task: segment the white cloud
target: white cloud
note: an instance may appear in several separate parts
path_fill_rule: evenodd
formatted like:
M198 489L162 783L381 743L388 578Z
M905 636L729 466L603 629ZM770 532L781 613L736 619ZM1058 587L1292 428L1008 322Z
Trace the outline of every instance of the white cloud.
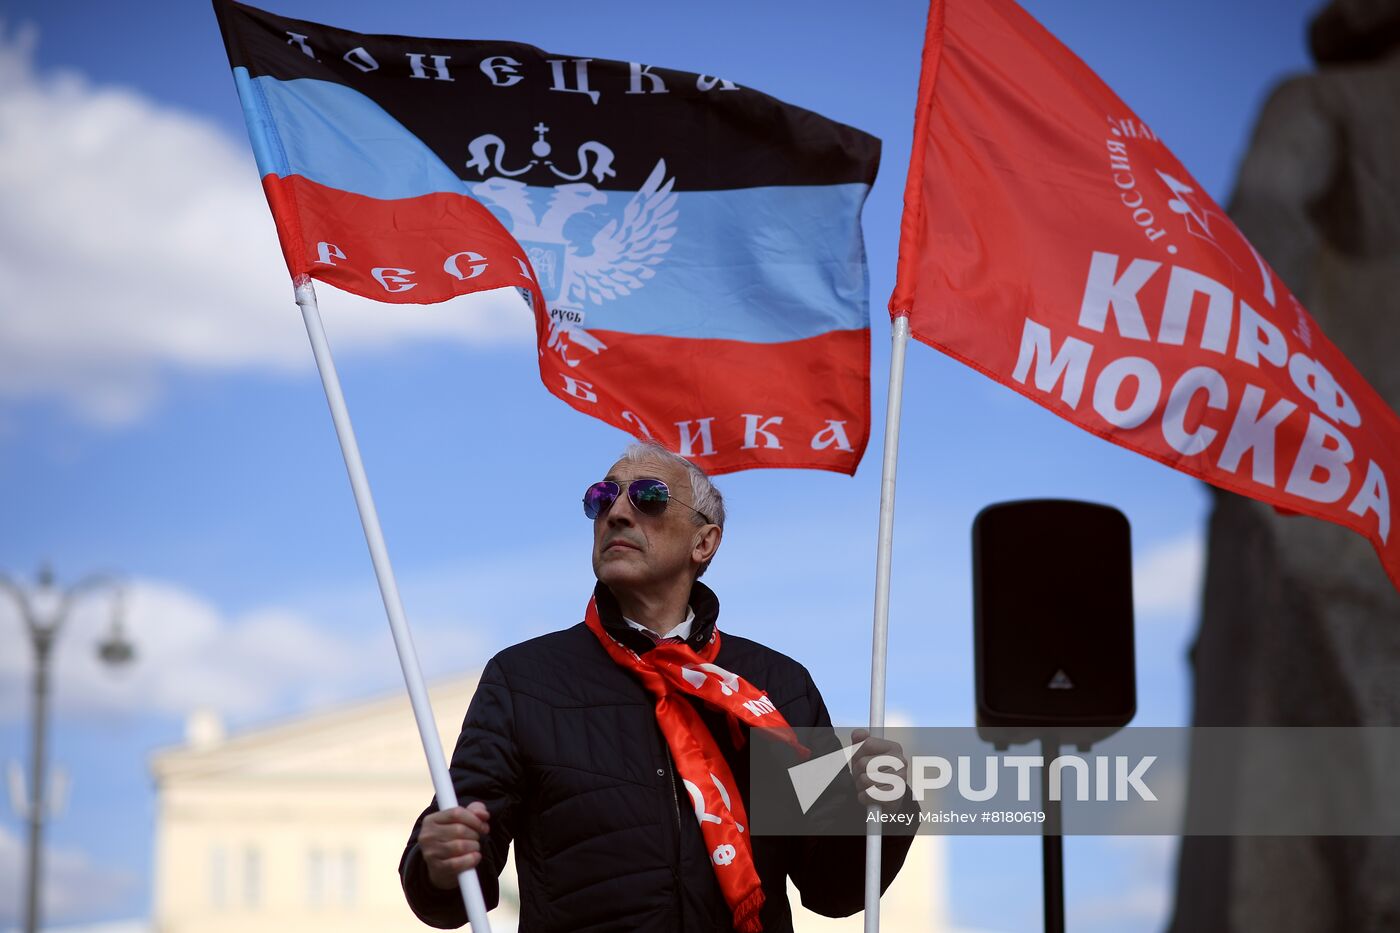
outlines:
M55 712L86 717L144 714L183 716L195 708L210 708L235 720L245 721L393 688L399 676L386 623L347 625L337 618L317 618L283 608L265 608L230 619L198 595L162 581L136 580L128 582L124 625L137 653L134 662L116 671L102 665L94 648L110 629L111 602L99 593L76 603L57 641L53 663ZM28 649L0 654L0 717L14 720L28 715L31 659ZM419 641L432 646L436 656L455 660L454 673L480 660L479 646L468 626L415 626ZM0 644L27 644L18 615L8 599L0 602ZM372 612L377 604L368 592L365 612Z
M101 912L118 905L143 882L137 873L119 866L99 866L81 850L49 844L44 849L44 879L42 917L58 923ZM22 922L21 881L25 876L25 851L22 841L4 826L0 826L0 877L8 882L0 886L0 929Z
M115 426L138 420L161 398L165 371L303 370L313 365L249 146L202 117L162 105L132 90L93 85L73 72L37 74L32 59L34 32L7 37L0 22L0 256L0 401L55 397L90 422ZM530 315L512 289L425 307L379 304L320 287L327 328L337 351L388 348L416 338L482 343L530 339Z
M1144 613L1192 611L1198 604L1204 569L1205 543L1199 532L1193 532L1157 545L1134 558L1133 588L1137 612Z

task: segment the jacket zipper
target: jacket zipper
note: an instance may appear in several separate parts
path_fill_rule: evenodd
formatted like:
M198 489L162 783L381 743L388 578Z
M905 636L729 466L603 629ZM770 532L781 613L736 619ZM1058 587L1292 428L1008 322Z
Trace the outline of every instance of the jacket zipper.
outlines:
M665 743L663 738L663 747L665 751L667 763L667 771L671 792L676 832L675 853L672 868L676 897L677 931L681 930L683 918L681 882L680 873L682 834L680 806L673 761L669 748Z

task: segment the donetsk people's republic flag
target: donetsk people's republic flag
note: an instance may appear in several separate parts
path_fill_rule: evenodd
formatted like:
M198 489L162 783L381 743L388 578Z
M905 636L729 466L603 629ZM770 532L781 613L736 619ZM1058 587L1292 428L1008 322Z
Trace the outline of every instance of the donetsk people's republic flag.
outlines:
M908 313L912 334L1102 437L1231 491L1351 527L1372 540L1390 577L1400 587L1400 549L1389 491L1400 472L1400 420L1321 331L1279 278L1153 132L1084 64L1011 0L934 0L929 15L892 313Z
M807 467L853 473L869 438L869 335L867 274L859 216L878 164L878 139L719 77L547 52L518 43L363 35L214 0L259 167L289 268L359 295L389 302L427 303L502 284L538 289L544 302L535 309L541 374L547 389L574 407L638 436L653 437L715 473L756 466Z

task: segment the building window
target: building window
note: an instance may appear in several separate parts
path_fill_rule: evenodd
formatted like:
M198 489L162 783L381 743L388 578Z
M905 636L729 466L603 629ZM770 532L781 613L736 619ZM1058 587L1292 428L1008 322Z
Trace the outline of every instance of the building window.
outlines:
M318 908L334 905L353 907L357 902L358 868L358 859L354 850L346 849L336 852L313 848L307 854L306 889L308 905Z
M262 897L262 865L261 854L257 848L250 846L243 851L243 906L247 908L256 908L261 905Z
M212 846L209 852L208 867L208 892L209 902L212 908L221 910L227 906L228 900L227 880L228 870L226 850L220 846Z
M319 849L313 849L308 852L307 863L307 900L309 905L314 908L323 906L325 902L326 878L326 861L324 853Z
M341 902L343 906L350 907L355 906L357 894L357 859L356 854L353 850L347 849L341 853L341 873L340 884Z

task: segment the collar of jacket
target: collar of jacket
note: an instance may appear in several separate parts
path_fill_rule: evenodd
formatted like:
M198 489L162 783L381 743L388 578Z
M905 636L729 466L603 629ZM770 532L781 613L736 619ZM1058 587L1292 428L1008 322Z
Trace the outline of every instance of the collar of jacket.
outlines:
M641 655L656 646L646 635L630 627L625 623L616 599L609 588L600 581L596 583L594 593L600 620L605 630L624 645ZM699 651L708 641L715 627L719 612L719 602L715 593L703 583L696 581L693 585L689 598L689 606L696 613L691 633L686 643L692 650Z

